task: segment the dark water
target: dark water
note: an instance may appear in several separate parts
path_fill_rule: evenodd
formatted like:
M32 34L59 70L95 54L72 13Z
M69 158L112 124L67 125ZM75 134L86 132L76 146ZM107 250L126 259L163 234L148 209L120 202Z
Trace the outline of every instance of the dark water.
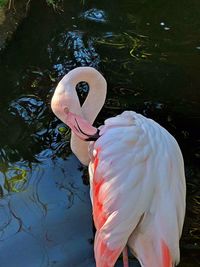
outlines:
M154 1L140 0L105 1L64 1L63 10L55 12L44 5L44 1L33 1L30 15L22 24L7 49L0 57L0 176L0 267L45 267L49 266L70 267L78 266L83 267L94 266L93 254L91 209L88 186L84 184L83 168L69 150L69 130L55 118L50 109L50 100L56 85L65 73L77 66L93 66L103 73L108 82L108 95L106 103L96 122L97 126L107 118L127 109L131 109L155 119L175 136L179 143L184 155L187 181L187 211L185 225L181 243L181 267L200 267L200 172L198 167L200 159L200 137L199 133L200 117L200 38L200 1ZM82 100L88 91L84 84L77 89ZM133 260L131 266L138 265ZM118 266L123 266L120 260Z

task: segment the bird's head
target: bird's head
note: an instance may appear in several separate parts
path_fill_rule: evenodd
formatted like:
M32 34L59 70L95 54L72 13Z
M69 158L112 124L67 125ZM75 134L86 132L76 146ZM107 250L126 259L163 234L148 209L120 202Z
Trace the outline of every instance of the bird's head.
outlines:
M53 96L51 103L51 108L58 118L70 127L74 134L84 141L96 141L99 137L99 130L91 125L86 119L84 119L82 114L78 114L76 113L81 113L80 108L79 106L75 107L78 102L73 100L73 97L65 94L65 91L62 91L62 88L57 88ZM73 111L76 110L76 112Z
M86 141L95 141L100 137L99 133L99 129L96 128L91 125L90 124L90 123L81 116L73 113L66 107L64 108L65 118L65 123L70 127L74 134L76 134L81 140Z
M89 67L77 67L66 74L61 80L58 84L55 90L54 94L52 98L51 105L52 110L57 117L71 128L72 132L70 143L71 148L74 153L77 157L84 165L88 165L90 158L88 152L88 141L95 141L99 136L99 130L91 125L94 121L102 107L105 101L106 96L107 88L106 82L104 78L98 71L93 68ZM88 82L89 87L89 91L87 96L84 102L81 107L76 90L76 85L82 81Z

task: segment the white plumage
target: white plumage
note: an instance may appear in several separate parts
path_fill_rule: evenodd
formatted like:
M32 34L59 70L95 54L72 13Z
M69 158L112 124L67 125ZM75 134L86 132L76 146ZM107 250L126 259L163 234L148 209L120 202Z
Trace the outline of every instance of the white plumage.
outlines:
M137 257L143 266L159 267L163 266L162 247L163 240L169 248L174 264L179 262L179 241L183 225L185 210L185 180L183 158L176 140L162 127L154 121L132 111L126 111L120 115L106 120L105 125L100 127L100 137L97 141L90 144L90 149L91 153L99 149L98 156L99 160L95 177L96 181L104 180L98 194L99 202L103 203L103 209L108 217L103 227L98 228L98 218L94 218L97 229L97 237L95 241L95 250L97 261L102 262L103 256L98 248L99 239L107 243L110 249L114 249L119 248L123 249L127 242L131 250ZM91 199L93 199L93 175L94 171L93 162L90 162ZM105 254L105 260L110 259Z
M125 250L127 245L133 254L137 257L143 267L172 267L178 263L180 258L179 243L183 225L185 212L185 197L186 191L183 158L179 147L175 139L162 127L154 121L132 111L125 111L120 115L106 120L104 125L97 129L91 125L101 109L106 97L106 81L100 73L90 67L76 68L67 74L58 85L52 99L52 108L55 114L72 129L71 148L81 162L89 166L91 193L91 199L93 207L93 218L97 229L94 248L97 267L113 267L122 250L124 258L124 267L128 266ZM89 94L81 108L75 89L76 84L83 80L89 83L90 89ZM96 140L88 144L87 140Z

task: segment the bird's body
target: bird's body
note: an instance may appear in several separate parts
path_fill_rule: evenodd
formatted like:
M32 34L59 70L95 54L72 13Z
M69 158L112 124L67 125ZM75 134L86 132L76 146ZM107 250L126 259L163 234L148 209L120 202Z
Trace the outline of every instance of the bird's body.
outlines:
M98 266L113 266L119 255L127 244L140 261L143 267L171 267L173 264L165 265L166 251L169 251L170 261L179 262L179 248L178 244L181 232L185 208L183 204L185 183L183 168L183 159L179 148L175 140L167 131L154 121L134 112L126 111L120 115L105 121L105 125L101 127L99 139L95 142L90 144L90 150L92 160L90 164L91 198L93 202L93 212L94 220L97 231L95 242L95 253L97 261L101 263ZM103 249L107 244L107 250Z
M174 267L179 261L179 242L183 225L185 210L185 182L183 158L176 140L162 127L154 121L132 111L125 111L120 115L106 120L104 124L98 130L90 125L93 119L89 118L85 111L78 107L78 112L73 108L69 108L68 99L62 100L63 106L68 107L65 117L60 115L59 101L56 93L51 105L54 111L65 123L69 125L80 140L91 140L93 136L100 136L97 140L89 143L88 151L91 192L91 199L93 207L93 216L96 230L94 250L95 250L96 267L113 267L119 256L127 245L132 253L137 257L143 267ZM83 71L97 72L90 68L78 68ZM81 150L77 156L82 159L82 154L87 152ZM95 109L95 115L99 112ZM77 148L71 148L78 152ZM86 76L84 80L88 81Z

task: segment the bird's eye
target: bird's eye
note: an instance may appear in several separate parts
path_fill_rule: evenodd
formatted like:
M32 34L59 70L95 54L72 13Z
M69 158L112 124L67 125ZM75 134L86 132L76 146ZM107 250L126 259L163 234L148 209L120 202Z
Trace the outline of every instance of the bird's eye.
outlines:
M69 110L66 106L64 109L65 114L68 114L69 112Z

